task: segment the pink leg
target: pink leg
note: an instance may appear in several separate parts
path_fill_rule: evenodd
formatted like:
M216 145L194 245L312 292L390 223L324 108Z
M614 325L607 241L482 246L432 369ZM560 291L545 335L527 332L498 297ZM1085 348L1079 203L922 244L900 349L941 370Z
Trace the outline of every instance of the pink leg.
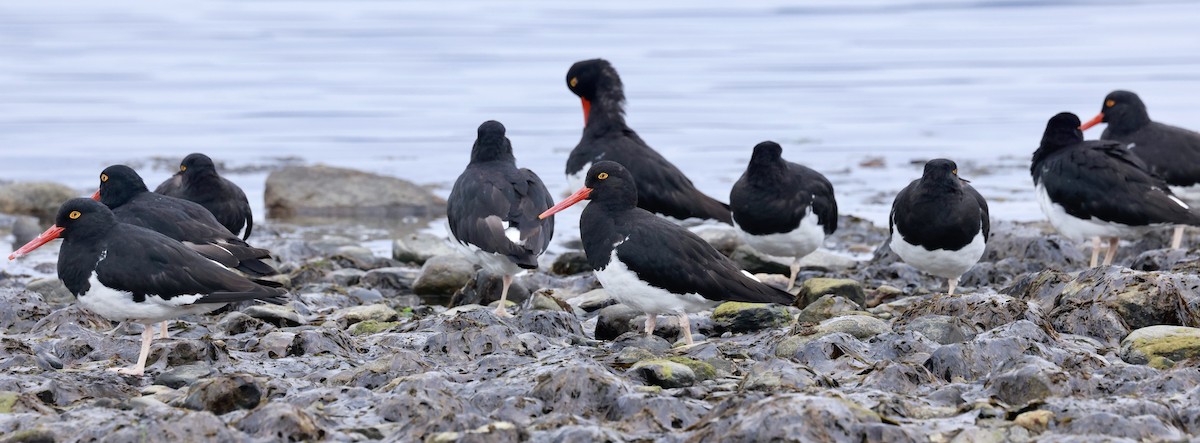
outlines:
M154 328L147 324L142 334L142 340L140 353L136 364L128 368L115 368L109 369L120 374L127 375L140 376L144 374L145 365L147 360L154 334Z

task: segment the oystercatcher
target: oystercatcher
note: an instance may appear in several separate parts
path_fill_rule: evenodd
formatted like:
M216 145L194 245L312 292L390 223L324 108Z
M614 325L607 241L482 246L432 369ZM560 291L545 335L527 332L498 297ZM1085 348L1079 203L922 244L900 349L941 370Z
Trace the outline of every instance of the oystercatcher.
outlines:
M922 271L948 280L948 294L953 296L960 277L982 258L990 230L988 206L984 198L965 180L958 177L957 165L948 159L934 159L926 163L922 177L910 183L896 197L889 216L890 247L904 262Z
M631 129L626 125L623 108L625 99L622 83L616 71L607 60L594 59L577 62L569 70L566 77L569 89L580 98L583 106L585 125L580 142L571 152L566 163L566 177L573 188L582 187L585 178L584 174L594 162L602 160L614 161L625 166L638 182L638 206L651 212L681 220L693 218L717 220L728 224L732 224L729 206L701 193L681 171L650 147Z
M684 228L638 207L637 185L631 173L617 162L599 161L589 168L584 187L542 214L544 218L586 199L591 201L581 214L580 229L586 257L596 276L608 293L621 302L647 314L645 330L647 336L653 332L658 314L677 314L685 341L691 345L693 341L687 314L711 308L723 301L792 304L796 298L789 293L754 280L704 240Z
M1039 147L1033 154L1031 172L1042 209L1053 226L1064 236L1077 240L1094 237L1091 266L1096 266L1102 237L1108 239L1109 248L1103 265L1111 264L1116 252L1119 238L1139 235L1150 229L1170 225L1200 225L1200 218L1181 200L1173 195L1165 181L1149 172L1143 161L1126 149L1122 142L1103 140L1084 141L1079 118L1072 113L1059 113L1049 120Z
M284 290L260 285L205 258L175 240L148 229L118 222L107 206L87 198L69 200L61 206L54 225L31 243L35 248L59 237L63 238L57 265L58 276L83 307L113 321L132 321L145 324L138 361L133 366L114 370L123 374L142 376L154 334L151 324L186 315L212 312L228 303L255 300L278 304L283 302Z
M837 206L832 185L823 175L809 168L783 159L781 146L775 142L765 141L755 146L746 171L733 186L730 195L733 222L746 242L753 248L766 255L792 258L791 273L787 290L793 289L798 271L800 259L816 250L837 227Z
M1148 167L1149 171L1164 179L1170 186L1189 187L1200 183L1200 133L1173 126L1151 121L1145 105L1136 93L1117 89L1106 96L1099 114L1081 126L1080 130L1086 130L1099 123L1108 123L1100 138L1128 143L1128 149L1135 153ZM1179 248L1182 241L1183 226L1177 226L1172 244L1174 248Z
M205 208L227 229L236 235L241 233L241 238L246 239L250 236L253 226L252 212L247 198L242 189L232 182L218 175L213 161L206 155L194 152L183 159L177 173L159 185L154 192L161 194L184 199L197 203Z
M510 316L505 307L508 290L515 274L524 269L537 269L537 258L545 251L553 235L553 219L541 219L537 216L552 205L552 197L538 176L530 170L517 168L510 141L505 136L505 127L498 121L487 121L479 126L469 163L454 185L448 199L447 217L451 233L455 240L454 244L473 261L488 271L504 276L499 308L495 311L498 316Z

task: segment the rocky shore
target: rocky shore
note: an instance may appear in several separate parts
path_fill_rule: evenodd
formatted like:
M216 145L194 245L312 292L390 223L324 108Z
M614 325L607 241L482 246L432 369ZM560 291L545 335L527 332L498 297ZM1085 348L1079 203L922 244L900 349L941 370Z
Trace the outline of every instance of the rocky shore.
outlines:
M140 325L121 327L78 308L54 277L54 254L34 256L20 268L0 271L0 442L69 441L818 441L1176 441L1200 435L1200 276L1200 250L1169 251L1160 235L1122 249L1117 266L1084 270L1086 254L1038 224L995 223L985 260L962 278L963 296L944 296L944 281L921 274L880 248L887 233L864 221L843 216L839 232L806 263L797 289L801 307L729 303L692 318L692 329L707 340L687 348L677 341L678 327L662 321L654 337L640 336L641 314L608 298L574 250L549 258L542 270L520 276L511 294L513 319L499 319L485 306L497 299L500 278L480 273L431 234L414 234L395 239L390 258L372 252L355 226L304 228L272 223L256 229L254 243L274 251L292 299L284 306L248 305L171 322L171 338L154 342L145 377L124 377L105 370L136 358ZM727 228L707 226L695 230L765 282L786 285L786 267L757 257Z

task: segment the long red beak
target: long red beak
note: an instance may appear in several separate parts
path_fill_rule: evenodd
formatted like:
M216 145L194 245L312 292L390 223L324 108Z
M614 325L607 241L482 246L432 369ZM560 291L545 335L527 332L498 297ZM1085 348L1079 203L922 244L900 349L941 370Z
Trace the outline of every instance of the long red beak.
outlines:
M98 189L91 197L92 199L96 201L100 201L100 190Z
M539 219L544 219L557 213L583 200L587 199L592 191L592 188L584 187L539 215Z
M28 254L30 252L59 237L64 230L64 228L53 225L50 228L28 243L15 251L8 257L10 261Z
M1103 111L1088 121L1083 123L1079 128L1081 130L1086 130L1102 122L1104 118Z
M583 112L585 120L585 127L587 124L590 113L590 101L585 98L581 98Z

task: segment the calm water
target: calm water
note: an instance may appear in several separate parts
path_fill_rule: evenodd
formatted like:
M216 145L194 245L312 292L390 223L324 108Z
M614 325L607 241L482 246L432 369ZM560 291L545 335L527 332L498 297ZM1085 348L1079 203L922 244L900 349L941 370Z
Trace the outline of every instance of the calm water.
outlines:
M756 142L769 139L783 143L786 157L825 172L836 185L842 210L883 223L894 192L920 173L910 161L942 156L958 160L963 172L991 201L994 218L1025 220L1039 218L1026 167L1047 118L1062 110L1093 116L1107 91L1118 88L1139 91L1157 120L1200 129L1200 31L1198 2L945 1L667 2L508 2L256 1L39 1L0 4L0 177L6 180L51 180L93 190L100 168L120 161L144 166L151 156L176 159L198 150L236 167L277 163L280 158L353 167L437 185L443 196L466 162L478 123L492 118L506 123L520 164L537 171L557 194L568 191L562 175L566 155L578 140L582 119L578 101L564 86L565 69L579 59L603 57L615 63L627 86L629 123L652 145L688 173L701 189L725 201ZM264 172L228 175L246 189L260 212ZM171 171L141 166L152 187ZM884 160L881 169L858 166L876 156Z

